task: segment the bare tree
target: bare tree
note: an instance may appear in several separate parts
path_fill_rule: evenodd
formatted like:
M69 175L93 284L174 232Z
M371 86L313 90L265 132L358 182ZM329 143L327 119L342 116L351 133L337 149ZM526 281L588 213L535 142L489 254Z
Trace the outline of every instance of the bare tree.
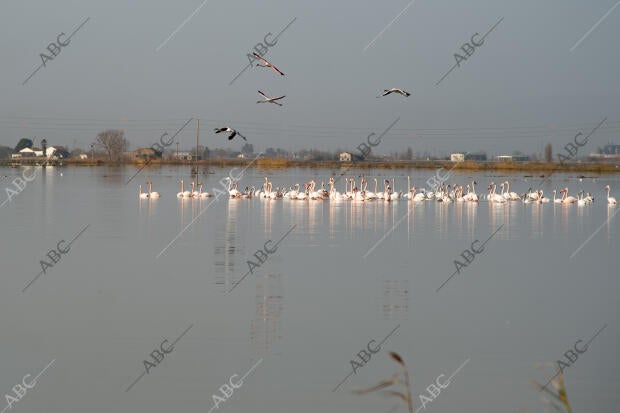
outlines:
M120 161L122 153L127 149L128 145L128 141L125 139L123 130L114 130L110 129L102 132L98 134L96 140L97 144L101 145L108 155L110 161Z
M549 142L545 147L544 152L545 161L547 162L551 162L552 160L553 155L552 154L552 146Z
M247 143L245 144L244 144L241 150L242 153L247 156L251 156L254 152L254 149L252 144Z
M404 159L407 160L411 161L413 158L413 152L411 147L408 147L405 153Z

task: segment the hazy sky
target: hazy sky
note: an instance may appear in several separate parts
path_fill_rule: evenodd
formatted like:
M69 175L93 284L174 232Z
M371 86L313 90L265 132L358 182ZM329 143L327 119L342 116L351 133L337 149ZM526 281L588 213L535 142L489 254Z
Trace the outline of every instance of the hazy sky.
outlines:
M98 132L108 128L123 128L133 148L151 145L165 130L171 134L192 117L201 118L201 145L241 148L242 140L229 145L224 136L213 134L213 126L231 126L240 130L259 151L271 146L293 150L303 148L352 150L372 132L379 133L399 116L400 120L376 149L379 154L412 147L415 152L486 151L490 154L519 150L526 153L541 152L545 143L553 142L555 154L580 131L587 133L606 116L606 120L582 151L586 154L609 142L620 143L620 88L617 76L620 71L620 7L615 0L574 1L420 0L371 1L365 0L262 1L204 0L164 1L54 1L4 0L0 5L0 54L0 145L14 146L20 137L46 137L49 143L88 148ZM230 82L249 62L246 54L270 32L275 35L296 18L265 56L287 74L283 78L270 70L250 67L230 86ZM91 17L54 59L49 61L25 85L21 84L41 63L40 53L62 32L69 34ZM439 85L435 84L455 63L455 55L474 33L482 35L504 18L467 60L461 62ZM259 89L273 96L286 95L283 107L257 103ZM182 148L195 145L195 123L190 124L178 137ZM413 93L409 98L398 95L375 98L384 88L401 87ZM572 50L575 45L614 5L618 5Z

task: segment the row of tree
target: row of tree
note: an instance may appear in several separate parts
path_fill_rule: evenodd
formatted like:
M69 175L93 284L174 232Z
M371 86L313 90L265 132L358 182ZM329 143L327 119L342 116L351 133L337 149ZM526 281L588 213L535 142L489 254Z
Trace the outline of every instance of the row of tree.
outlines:
M129 147L129 143L125 137L123 130L110 129L99 133L91 147L94 151L95 147L98 153L103 152L110 161L120 161ZM306 149L291 153L283 149L268 147L264 153L264 157L279 158L323 161L338 160L341 152L347 151L339 149L334 152L323 151L315 149ZM240 151L218 148L211 150L205 146L199 146L198 150L202 159L234 157L243 154L246 158L255 155L253 144L245 143ZM14 149L0 146L0 158L6 158L12 153L18 152L24 148L30 148L34 145L32 139L22 138L18 142ZM426 159L431 157L429 153L415 154L409 146L405 151L391 153L389 158L401 160L412 160L418 158ZM544 149L544 160L548 162L553 161L553 153L552 146L549 142ZM84 150L75 148L71 152L71 156L78 156ZM533 161L538 158L535 154L530 157ZM369 158L373 158L371 153Z
M124 135L124 131L120 130L106 130L97 135L95 143L91 144L94 150L95 146L100 152L102 150L111 161L120 161L123 153L128 150L129 144ZM13 149L6 147L0 147L0 151L5 153L2 158L8 157L12 153L16 153L25 148L33 148L33 140L26 138L21 138ZM84 151L83 150L74 148L70 156L77 156ZM42 149L45 150L45 139L42 139Z

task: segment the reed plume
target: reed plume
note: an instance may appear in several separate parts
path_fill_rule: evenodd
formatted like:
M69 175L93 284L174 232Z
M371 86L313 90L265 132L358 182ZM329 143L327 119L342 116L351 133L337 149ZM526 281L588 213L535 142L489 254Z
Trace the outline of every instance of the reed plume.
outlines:
M366 394L372 392L381 390L382 393L388 396L392 396L397 397L404 401L407 404L409 413L415 413L413 405L408 369L405 363L400 355L394 352L390 352L390 357L401 365L401 369L388 379L383 380L376 385L365 389L353 391L354 394ZM404 385L406 389L406 394L402 392L393 390L384 390L387 388L394 385L400 385L398 384Z
M543 401L553 407L555 411L560 412L572 413L571 407L568 401L567 394L562 371L560 371L556 376L552 377L548 374L546 374L548 379L548 384L544 385L534 380L533 384L536 389L545 393L551 398L543 397ZM553 390L549 389L549 384L552 386ZM562 411L561 405L564 409Z

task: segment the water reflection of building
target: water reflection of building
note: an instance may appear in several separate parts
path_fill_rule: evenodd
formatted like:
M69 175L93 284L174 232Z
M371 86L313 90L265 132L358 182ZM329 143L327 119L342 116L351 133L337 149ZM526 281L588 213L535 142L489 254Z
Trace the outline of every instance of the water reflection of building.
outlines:
M408 316L409 292L409 280L383 280L383 296L382 307L383 315L385 320L405 320Z
M257 274L255 278L256 282L256 312L254 320L252 320L251 325L250 339L255 358L263 357L272 354L272 347L282 338L281 333L281 316L283 305L282 285L281 274L273 274L261 275Z

